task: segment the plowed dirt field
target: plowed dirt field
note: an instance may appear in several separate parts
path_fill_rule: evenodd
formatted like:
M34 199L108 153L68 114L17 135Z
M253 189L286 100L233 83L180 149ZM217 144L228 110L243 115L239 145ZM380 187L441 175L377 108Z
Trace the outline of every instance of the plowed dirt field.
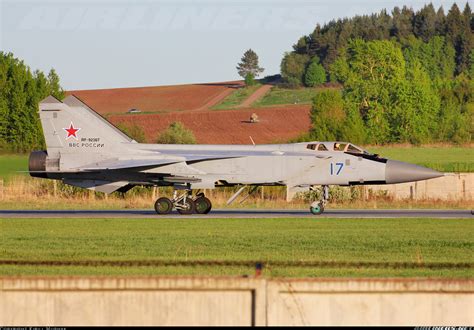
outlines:
M181 111L197 111L206 109L218 103L238 87L242 85L241 81L231 82L166 86L148 87L105 89L91 90L67 91L67 95L73 94L82 100L93 109L101 114L115 114L126 113L131 109L137 109L143 112L152 112L157 113Z
M310 105L289 105L281 107L249 108L238 110L179 112L160 114L114 115L108 117L113 124L123 123L131 125L136 124L143 127L148 143L154 143L158 135L174 121L182 122L186 128L192 130L196 137L198 143L207 144L251 144L250 135L256 144L275 143L283 143L309 130L310 126ZM255 112L259 119L259 123L250 123L250 116Z

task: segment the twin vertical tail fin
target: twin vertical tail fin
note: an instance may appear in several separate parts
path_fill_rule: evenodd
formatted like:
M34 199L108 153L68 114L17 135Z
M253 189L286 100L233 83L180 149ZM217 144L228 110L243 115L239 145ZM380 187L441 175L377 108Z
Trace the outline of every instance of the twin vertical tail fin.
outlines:
M137 143L127 136L81 101L76 96L67 96L62 103L51 95L39 103L39 112L47 149L46 151L35 151L30 154L29 165L30 175L37 177L49 177L48 174L68 171L72 171L88 164L99 162L109 158L113 155L120 155L124 150L125 144Z
M40 117L47 148L48 158L59 158L60 154L104 153L115 149L119 150L121 144L135 142L76 97L71 94L62 102L51 96L49 96L40 102L39 107Z
M47 151L35 151L30 154L29 165L30 176L57 179L61 179L64 183L97 191L108 193L121 189L128 189L129 181L107 180L100 176L84 177L70 176L64 175L70 173L76 174L86 171L83 167L92 164L98 164L113 157L118 158L128 144L135 142L77 98L71 95L65 98L63 103L50 95L39 103L40 118L46 143Z

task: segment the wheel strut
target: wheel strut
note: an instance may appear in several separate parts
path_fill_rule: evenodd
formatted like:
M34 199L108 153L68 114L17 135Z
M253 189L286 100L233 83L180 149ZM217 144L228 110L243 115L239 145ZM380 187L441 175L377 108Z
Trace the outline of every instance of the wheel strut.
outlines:
M192 192L190 189L186 189L185 192L178 196L177 192L175 189L174 194L173 203L175 208L177 209L178 213L183 214L190 214L194 213L195 209L195 204L192 198Z
M310 212L315 215L319 215L323 213L329 198L329 188L327 185L323 185L322 188L322 193L321 200L317 201L314 201L310 206Z
M159 214L169 214L174 207L180 214L191 214L196 213L201 214L205 214L209 213L212 208L212 203L202 192L198 192L193 198L191 189L185 189L184 193L178 194L178 190L174 190L172 199L164 197L159 198L155 203L155 211Z

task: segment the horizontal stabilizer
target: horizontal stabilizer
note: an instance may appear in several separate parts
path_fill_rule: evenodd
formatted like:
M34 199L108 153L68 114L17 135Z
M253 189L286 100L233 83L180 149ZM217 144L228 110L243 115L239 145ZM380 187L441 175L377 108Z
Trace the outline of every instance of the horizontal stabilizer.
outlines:
M130 183L126 181L120 181L114 182L98 180L66 180L62 181L66 184L101 192L108 194L118 190L123 187L127 186Z

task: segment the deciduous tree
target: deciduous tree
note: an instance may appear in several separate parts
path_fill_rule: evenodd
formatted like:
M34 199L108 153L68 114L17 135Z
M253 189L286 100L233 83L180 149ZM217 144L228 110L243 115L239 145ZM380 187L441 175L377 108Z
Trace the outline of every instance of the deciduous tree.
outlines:
M307 64L309 60L309 56L308 55L293 53L286 53L281 63L281 73L282 77L290 87L297 87L302 85L304 80L304 76Z
M181 122L173 122L167 129L160 134L157 140L157 143L164 144L195 144L196 140L192 131L185 128Z
M306 70L304 79L305 85L309 87L313 87L318 86L326 82L327 78L326 76L326 72L324 68L319 62L319 58L315 56L311 61Z
M310 116L311 116L312 127L310 131L310 135L313 139L323 141L331 141L343 139L343 129L346 119L346 115L344 110L343 99L339 90L324 90L317 93L313 100L312 108Z
M142 127L136 124L130 124L120 123L117 125L117 129L118 128L128 136L136 141L140 143L145 143L146 141L145 133Z
M0 149L7 151L13 151L24 152L39 148L44 148L44 140L40 124L38 113L38 102L50 93L61 98L63 92L60 86L59 78L53 70L51 71L48 80L42 72L38 71L31 73L30 68L10 53L0 52Z

